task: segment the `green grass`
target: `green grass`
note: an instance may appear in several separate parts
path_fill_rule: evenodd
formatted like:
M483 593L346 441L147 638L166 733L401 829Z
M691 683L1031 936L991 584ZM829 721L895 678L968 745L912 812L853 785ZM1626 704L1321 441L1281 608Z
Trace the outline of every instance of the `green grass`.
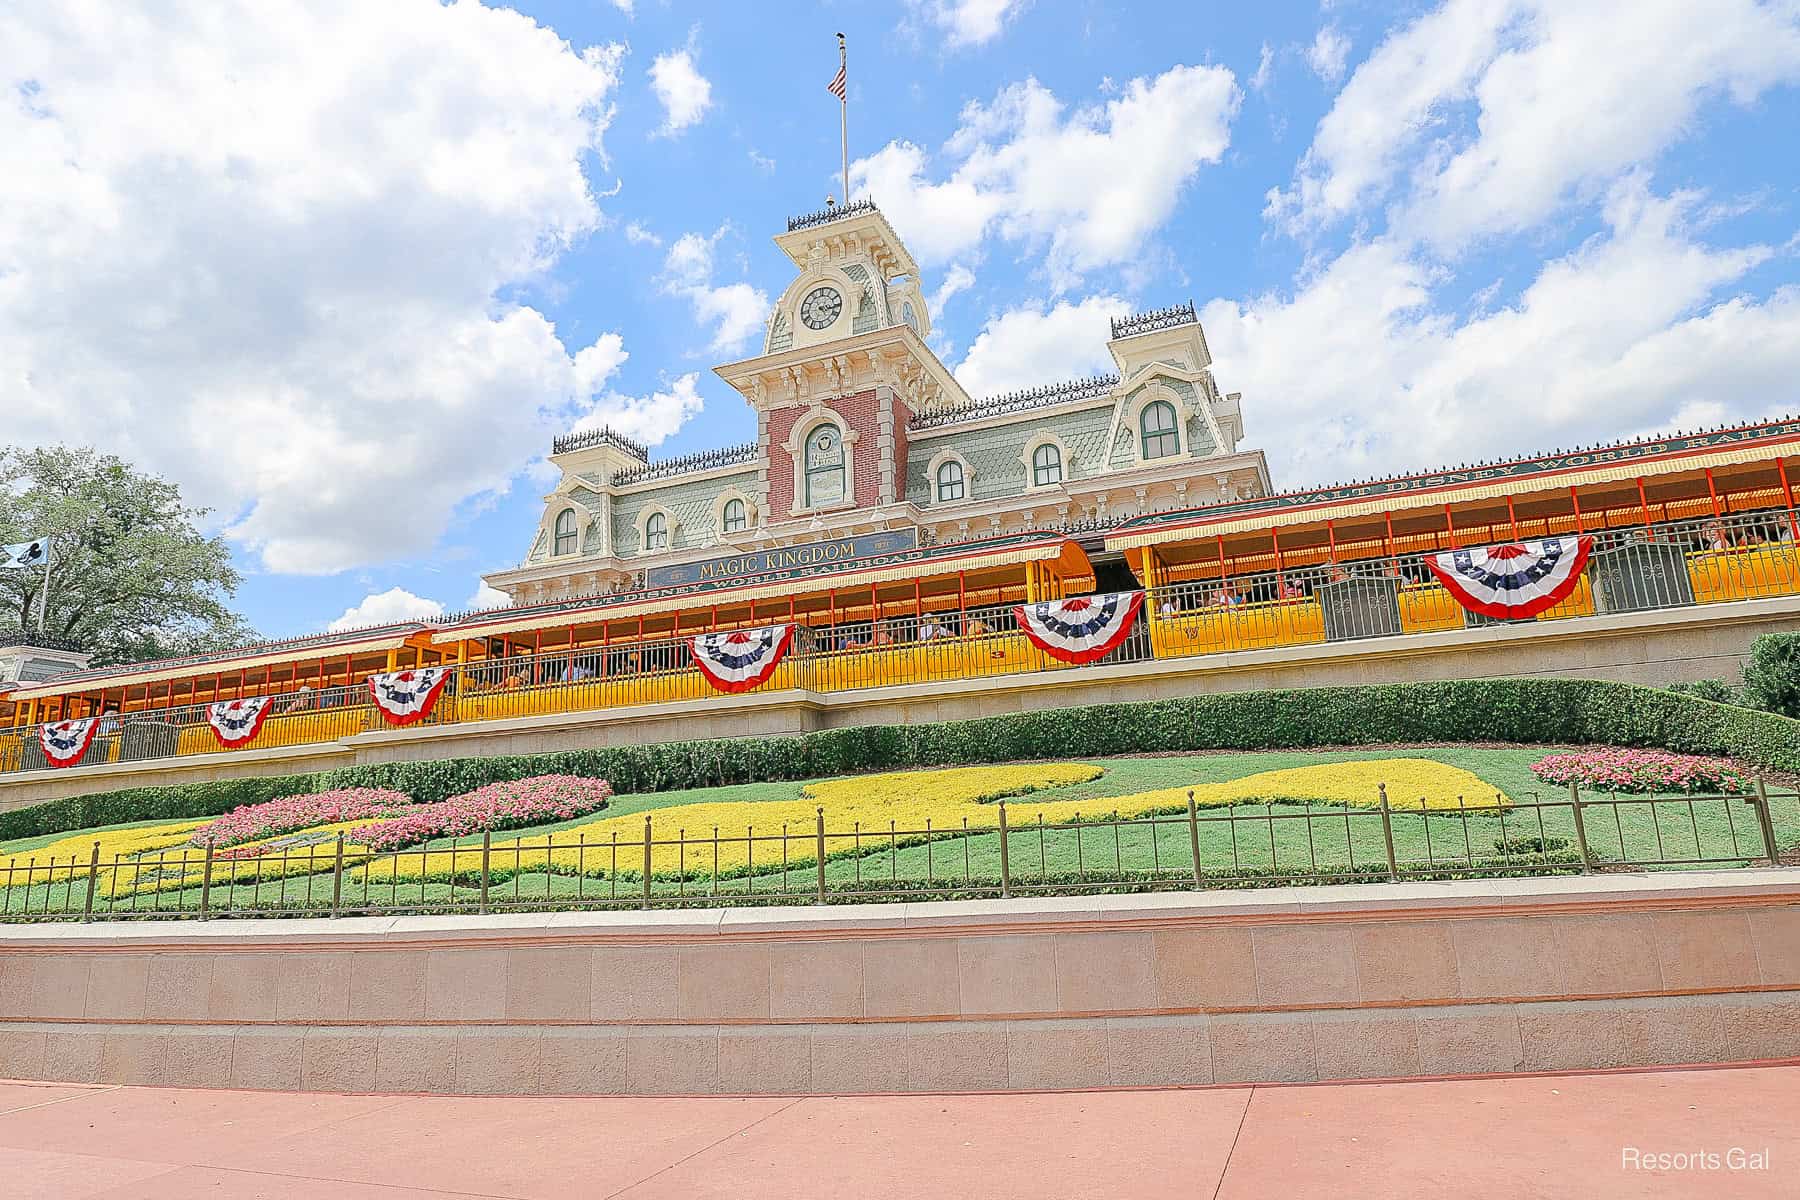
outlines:
M1528 768L1550 747L1449 747L1182 755L1089 759L1107 772L1097 780L1046 789L1010 803L1006 874L1014 890L1192 885L1196 842L1202 875L1247 875L1275 879L1386 876L1386 837L1377 811L1291 803L1202 809L1191 830L1185 811L1113 825L1038 826L1032 811L1038 802L1095 800L1091 821L1106 818L1108 798L1159 788L1224 781L1258 772L1341 761L1420 756L1465 769L1515 799L1516 809L1473 813L1392 813L1394 856L1403 866L1474 867L1481 873L1523 873L1546 868L1521 840L1548 842L1554 869L1568 869L1576 830L1567 808L1532 808L1534 799L1560 804L1565 794L1536 780ZM1642 798L1592 796L1585 823L1591 852L1599 861L1699 859L1724 865L1749 861L1763 849L1753 810L1742 801L1713 798L1649 806ZM908 841L873 830L852 838L831 827L825 873L826 891L841 895L884 889L976 894L997 890L1002 871L998 831ZM609 852L596 848L580 876L497 848L491 860L489 902L496 907L642 901L642 880L623 844L615 878ZM815 897L819 884L812 836L798 834L786 843L786 865L779 842L759 843L756 868L711 879L709 842L696 841L689 871L659 873L650 884L655 899ZM347 871L342 899L345 908L388 905L446 907L477 902L477 858L463 879L370 884ZM329 907L333 885L329 872L255 884L213 884L208 898L213 909ZM696 802L792 800L805 784L785 781L621 796L606 811L613 817ZM0 890L0 918L82 910L88 883L80 879ZM202 889L195 888L96 902L95 913L194 912ZM1779 845L1800 846L1800 801L1783 796L1773 806ZM68 834L7 842L0 851L29 851ZM505 835L558 833L592 820L591 816ZM481 845L478 836L432 842L431 849Z

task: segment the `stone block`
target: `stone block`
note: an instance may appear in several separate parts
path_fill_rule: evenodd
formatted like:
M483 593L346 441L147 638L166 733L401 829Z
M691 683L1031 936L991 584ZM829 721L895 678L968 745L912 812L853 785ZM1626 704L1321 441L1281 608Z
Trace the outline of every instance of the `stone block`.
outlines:
M864 946L865 1013L871 1017L957 1015L960 1003L959 954L956 939L924 937L872 938Z
M993 936L958 938L960 1011L967 1015L1057 1012L1058 999L1055 938L1049 936L1027 934L1016 936Z
M1257 1003L1255 953L1251 930L1242 926L1158 930L1153 934L1158 1008L1198 1008L1251 1007Z
M683 1019L696 1020L766 1018L769 1014L771 954L766 942L734 945L684 946L679 948L679 1014Z
M1140 1011L1157 1006L1156 956L1153 934L1143 931L1110 931L1106 932L1055 934L1055 946L1059 1011L1066 1013L1100 1013Z
M1156 1017L1113 1018L1105 1021L1112 1086L1192 1086L1213 1083L1212 1052L1209 1033L1210 1018L1202 1014Z
M593 1021L663 1021L675 1019L678 1014L678 955L675 948L658 946L601 946L594 949L590 980L590 1014Z
M777 943L769 945L769 1016L776 1019L854 1018L863 1016L863 946L859 940Z
M1221 1083L1244 1082L1306 1082L1318 1079L1313 1027L1308 1014L1215 1014L1208 1025L1212 1049L1214 1082Z
M1107 1087L1111 1077L1108 1036L1105 1023L1099 1020L1006 1021L1008 1086L1023 1089Z
M810 1035L806 1026L796 1026L781 1030L721 1028L718 1037L718 1091L729 1094L800 1094L811 1089Z

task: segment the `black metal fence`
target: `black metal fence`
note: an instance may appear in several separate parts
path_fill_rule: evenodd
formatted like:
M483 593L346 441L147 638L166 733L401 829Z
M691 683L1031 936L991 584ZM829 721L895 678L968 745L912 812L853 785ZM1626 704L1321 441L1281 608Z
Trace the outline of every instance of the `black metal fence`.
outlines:
M354 832L295 834L254 858L223 847L183 845L133 857L104 855L98 840L85 855L14 854L0 869L0 920L31 920L433 913L723 905L806 904L1390 881L1777 864L1783 845L1800 841L1800 792L1771 791L1759 780L1749 794L1651 796L1580 793L1512 802L1377 796L1368 807L1275 802L1206 809L1189 792L1186 807L1125 816L1103 811L1050 822L1017 804L993 804L991 819L910 827L832 824L822 808L803 824L756 825L751 804L743 829L689 829L678 810L644 812L641 833L501 835L374 854L354 843Z

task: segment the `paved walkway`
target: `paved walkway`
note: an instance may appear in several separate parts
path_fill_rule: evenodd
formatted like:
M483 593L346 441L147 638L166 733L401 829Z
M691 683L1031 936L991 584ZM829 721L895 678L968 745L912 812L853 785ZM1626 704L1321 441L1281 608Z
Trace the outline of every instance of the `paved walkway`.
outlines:
M594 1099L353 1096L0 1083L0 1193L10 1198L381 1197L729 1197L733 1200L796 1196L1041 1198L1054 1197L1506 1197L1792 1197L1800 1158L1800 1065L1473 1080L1122 1092L788 1099ZM1644 1153L1691 1156L1660 1171L1622 1166L1627 1146ZM1732 1148L1771 1157L1733 1170Z

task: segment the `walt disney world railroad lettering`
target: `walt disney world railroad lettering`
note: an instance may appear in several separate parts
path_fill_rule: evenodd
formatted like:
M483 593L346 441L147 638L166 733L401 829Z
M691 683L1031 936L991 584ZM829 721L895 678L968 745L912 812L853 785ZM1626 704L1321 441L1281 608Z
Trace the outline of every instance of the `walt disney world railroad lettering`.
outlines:
M699 583L744 580L804 567L833 565L855 560L911 551L917 547L917 530L895 530L726 556L689 563L649 568L645 573L644 586L649 589L676 587Z

